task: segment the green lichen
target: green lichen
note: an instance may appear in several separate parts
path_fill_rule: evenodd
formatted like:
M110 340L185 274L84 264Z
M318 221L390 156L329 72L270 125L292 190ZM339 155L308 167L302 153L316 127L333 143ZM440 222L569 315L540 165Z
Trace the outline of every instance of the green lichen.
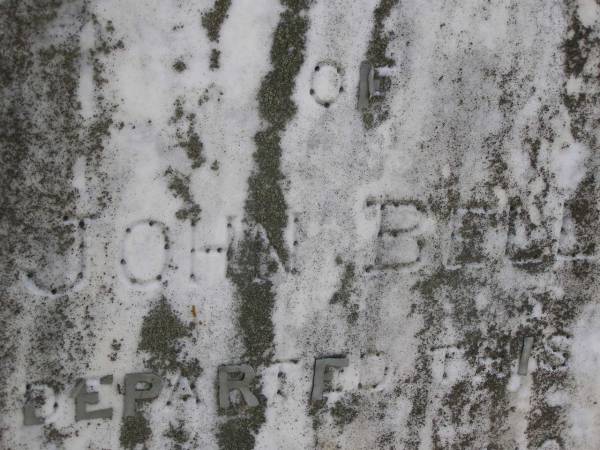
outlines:
M231 0L216 0L212 9L211 9L202 16L201 23L206 30L208 36L211 41L218 41L221 27L227 17L227 13L231 5Z
M220 66L219 61L221 52L220 51L216 49L212 49L211 51L210 60L210 64L209 68L212 70L218 69Z
M596 243L594 238L600 233L600 210L596 205L596 198L595 187L597 183L596 179L596 175L593 170L586 178L581 181L574 195L566 203L565 207L570 213L575 226L575 232L577 244L572 254L594 255L596 249Z
M374 67L393 66L396 62L387 55L387 49L391 38L390 33L385 31L385 21L389 16L392 10L399 2L399 0L381 0L374 11L374 24L366 54L366 59ZM369 106L362 113L362 117L363 123L366 129L370 129L389 118L389 112L383 103L383 95L369 98ZM382 78L380 90L384 92L389 89L390 85L388 80Z
M308 19L303 10L308 6L306 2L283 0L284 10L274 34L271 55L272 68L262 81L258 94L259 114L266 127L255 135L256 150L253 156L256 166L248 181L248 197L245 205L247 229L236 248L232 248L228 254L229 262L227 274L235 286L238 299L238 324L245 350L244 359L254 366L268 364L272 359L274 331L272 317L275 295L270 277L278 268L280 263L286 264L288 256L283 237L287 222L287 207L282 188L283 176L280 169L281 149L280 135L296 111L296 107L291 98L296 78L304 59L305 35L308 28ZM246 410L240 417L231 418L220 425L217 436L220 449L253 449L255 441L255 435L265 421L264 405ZM273 258L273 249L278 258Z
M273 261L269 254L269 247L259 232L247 231L237 251L236 258L228 268L228 277L234 282L240 301L238 308L238 321L245 349L245 359L249 360L252 365L265 364L271 359L274 330L271 318L275 295L272 289L272 283L268 278L274 271L269 269Z
M119 440L122 447L126 449L134 449L139 444L143 444L152 436L152 431L149 426L148 420L140 413L139 413L134 416L124 417L121 424Z
M265 421L265 407L260 405L252 408L246 408L239 417L230 418L226 421L220 424L216 437L220 450L252 450L255 446L255 436Z
M330 300L331 304L341 303L343 306L347 306L350 300L352 293L352 289L355 277L355 267L353 263L349 263L345 265L344 272L342 276L340 286L338 290L333 294Z
M172 66L173 70L180 73L186 70L187 66L184 61L180 60L177 60Z
M194 129L194 117L192 114L189 118L189 125L186 133L184 134L180 132L177 133L178 141L178 146L184 149L188 158L192 161L192 170L201 167L205 161L203 154L203 144L198 134Z
M203 144L198 133L195 129L196 121L196 117L195 113L188 113L186 116L184 109L184 98L177 98L174 103L174 110L173 115L169 120L170 125L177 125L175 136L177 140L177 147L184 149L188 158L192 162L191 166L193 170L202 166L206 161L203 155ZM180 122L185 117L187 124L187 128L181 127Z
M564 69L567 76L572 76L577 77L581 75L591 53L593 46L600 44L600 38L593 37L593 28L582 25L577 13L570 15L569 32L563 44L563 49L565 56L565 64Z
M187 176L176 170L170 167L165 172L168 182L168 187L175 197L184 201L184 207L180 209L176 212L176 218L183 221L188 220L194 225L200 220L201 208L194 200L190 188L190 176Z
M246 218L249 228L235 254L228 274L236 286L240 302L238 319L248 358L254 363L264 363L268 361L273 338L273 327L271 319L274 296L268 277L278 268L271 255L271 248L275 250L281 262L285 264L288 256L283 237L287 222L287 209L281 184L283 176L280 170L280 161L282 150L280 144L280 134L295 112L296 107L291 98L295 78L301 67L304 57L305 34L308 27L307 17L302 12L306 2L283 1L286 10L281 13L279 23L275 31L271 51L272 69L262 81L258 96L259 112L267 127L255 135L256 150L254 157L256 167L248 182L249 193L246 205ZM259 231L264 229L264 235Z
M385 21L390 14L392 10L399 2L399 0L381 0L374 11L374 26L372 30L371 37L367 51L367 60L376 67L385 66L391 66L395 64L395 61L387 56L387 48L390 41L389 33L385 31Z
M347 318L348 322L352 324L356 322L358 318L358 305L351 303L352 296L355 292L354 284L356 275L355 272L355 266L352 262L345 265L340 283L340 287L335 291L330 300L330 304L341 304L345 309L349 311Z
M270 55L273 68L264 78L258 93L259 112L261 117L267 124L266 128L255 135L256 152L253 156L256 164L255 173L249 178L249 194L246 205L246 209L249 219L264 228L270 243L283 263L287 262L288 254L284 243L283 234L287 224L287 208L281 184L284 178L280 168L280 161L282 152L280 138L281 133L295 113L297 108L292 99L296 76L304 60L305 34L308 28L308 18L300 12L305 2L283 2L289 7L281 14L279 23L275 31Z
M189 433L185 430L184 426L185 424L183 420L179 420L177 426L175 426L171 423L169 423L169 428L164 434L164 436L170 439L174 442L180 446L185 443L189 441L190 437Z
M64 440L70 437L72 433L63 432L59 431L52 423L43 427L45 443L52 444L59 447L63 445Z
M2 230L4 238L0 242L0 296L4 299L0 314L0 352L3 356L3 363L0 367L0 379L9 380L15 368L16 349L25 344L24 369L30 378L53 379L60 384L71 383L75 373L82 373L93 354L96 328L84 317L84 305L73 297L65 307L60 291L70 282L59 278L48 286L49 291L58 295L59 308L52 302L39 305L31 311L30 324L20 331L15 328L23 311L17 299L12 299L6 290L18 277L24 260L32 269L63 265L77 247L75 227L63 222L74 217L78 195L73 183L73 165L80 157L86 162L86 175L97 180L94 191L105 192L103 175L97 163L102 154L103 141L109 132L111 109L102 98L102 84L94 85L96 117L88 124L82 120L78 91L81 67L90 55L81 51L79 32L92 18L83 3L69 3L58 0L10 0L0 3L0 45L3 50L0 71L0 176L0 191L2 195ZM123 44L110 43L99 25L95 30L93 50L97 61ZM0 416L9 414L7 402L9 384L4 382L0 388ZM94 63L94 81L100 80L103 67ZM81 317L86 327L85 331L73 326ZM98 201L96 210L100 215L107 201ZM56 33L58 27L65 32ZM29 337L21 343L24 335Z
M587 143L591 148L595 148L596 139L594 135L595 126L591 124L598 118L596 112L600 103L600 93L598 79L591 74L593 70L584 70L594 65L589 63L590 58L595 54L595 50L600 46L600 38L594 28L585 26L579 18L580 12L575 10L575 4L568 4L569 24L563 45L564 63L563 68L567 79L571 77L578 77L588 86L580 92L569 93L566 88L566 84L563 85L563 102L569 111L571 132L576 140Z
M145 362L147 367L158 373L172 372L179 370L182 376L192 379L196 378L203 372L196 357L190 360L182 360L180 356L182 344L180 340L191 336L191 328L184 325L172 309L164 296L159 301L148 313L144 318L141 329L138 351L147 352L150 356Z
M173 115L170 120L171 123L176 123L180 121L183 118L184 114L183 104L182 100L178 98L179 99L176 99L174 103L174 107L175 107Z
M343 427L351 423L358 416L359 412L360 398L358 394L353 394L348 397L336 401L330 411L332 417L336 426Z

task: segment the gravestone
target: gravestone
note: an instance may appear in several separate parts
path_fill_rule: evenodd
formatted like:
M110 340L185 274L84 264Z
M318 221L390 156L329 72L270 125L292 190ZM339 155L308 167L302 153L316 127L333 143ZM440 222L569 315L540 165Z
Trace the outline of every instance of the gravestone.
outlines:
M188 1L6 0L0 4L1 81L0 142L0 449L367 449L596 449L600 440L600 313L599 280L600 4L593 0L494 2L433 2L386 0L214 0Z

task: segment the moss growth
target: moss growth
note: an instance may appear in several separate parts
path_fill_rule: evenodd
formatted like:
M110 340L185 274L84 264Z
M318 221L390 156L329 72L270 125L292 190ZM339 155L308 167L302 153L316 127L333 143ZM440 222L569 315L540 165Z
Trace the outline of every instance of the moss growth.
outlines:
M296 111L296 107L291 98L295 79L304 59L305 34L308 27L308 20L302 9L307 7L306 2L283 0L282 4L287 8L281 13L279 23L275 31L271 51L272 70L263 79L258 95L259 113L267 127L255 135L256 151L253 156L257 166L247 182L249 192L245 207L248 227L238 245L228 252L229 263L227 274L236 287L238 299L238 324L245 350L245 357L253 367L270 362L273 351L273 329L272 314L275 297L269 277L280 267L272 255L273 249L283 264L287 262L288 256L283 237L287 222L287 207L281 185L283 178L280 168L281 149L280 134ZM250 449L254 447L256 433L265 421L263 405L248 410L240 417L232 418L220 425L217 437L220 449Z
M561 444L561 448L565 448L562 436L567 425L567 421L562 407L557 405L551 406L547 403L546 393L553 388L565 385L566 377L565 373L541 369L539 369L532 374L533 380L532 407L528 415L528 421L526 433L528 440L532 446L540 448L546 440L555 439Z
M472 447L477 437L472 431L474 426L485 426L490 439L495 439L500 436L505 428L510 406L507 397L507 386L511 367L518 356L519 341L513 336L516 331L510 321L505 318L522 316L519 310L524 307L511 296L503 297L500 292L494 293L494 304L502 307L504 321L499 324L496 317L488 318L478 312L474 299L481 288L490 282L488 274L466 270L456 270L450 271L441 267L415 286L425 301L420 310L424 311L444 301L450 303L453 328L459 332L458 341L455 345L462 350L465 360L483 381L475 390L468 380L461 380L453 385L450 391L442 400L439 414L441 418L437 427L451 426L460 431L456 437L456 442L465 447ZM440 323L444 314L440 310L431 317L425 316L426 324L420 335L423 345L420 360L431 369L431 354L428 350L437 345L444 347L446 343L435 340L442 330ZM426 407L427 403L418 403L417 412ZM481 361L487 361L484 367ZM432 377L428 373L429 383Z
M54 302L39 307L38 312L43 314L44 320L42 324L37 326L32 338L32 347L37 350L27 357L28 366L34 368L39 367L41 373L45 374L40 381L52 387L56 392L60 392L64 385L73 381L74 377L72 371L65 370L67 363L66 359L78 357L84 360L91 350L83 339L83 333L75 328L76 321L74 317L76 307L67 296L62 296ZM57 355L68 355L61 357ZM49 358L50 354L54 357Z
M299 13L302 2L283 2L288 8L281 14L279 23L276 29L270 55L273 68L262 81L258 96L260 117L268 124L265 130L258 132L255 136L256 151L254 157L257 167L249 182L249 194L246 206L247 214L252 222L263 225L270 243L276 251L280 259L285 263L288 257L284 243L283 234L287 224L287 207L281 185L283 178L280 168L280 161L282 150L280 144L280 134L296 111L296 106L291 98L295 84L294 80L304 60L305 34L308 28L308 21L305 15Z
M596 206L595 197L596 176L594 172L591 172L579 185L577 190L571 199L567 201L566 206L570 212L575 225L575 234L578 243L574 252L586 255L591 255L595 253L596 249L595 237L600 233L600 209Z
M450 392L442 398L442 405L450 410L451 415L450 418L453 424L457 425L461 425L462 414L469 403L469 399L472 395L470 382L466 380L460 380L452 385Z
M201 167L206 161L203 155L203 144L198 133L195 131L196 117L194 113L185 114L184 107L184 99L178 97L174 103L174 109L173 116L169 119L169 123L173 125L178 125L175 134L177 142L177 147L184 149L188 158L192 163L191 167L194 169ZM187 124L187 129L180 127L179 124L185 116ZM205 94L204 100L208 100ZM199 104L202 105L202 98Z
M308 412L309 416L311 416L312 420L312 427L314 431L317 431L321 426L323 422L323 417L325 410L326 412L325 406L327 402L324 398L323 400L311 401L310 406Z
M179 366L181 376L190 380L194 380L198 378L202 374L203 370L201 366L198 358L192 358L186 360L182 362L178 362L178 368Z
M399 0L381 0L374 11L374 26L372 32L371 37L367 51L367 60L377 67L382 66L393 66L396 62L386 55L387 49L390 39L390 35L384 31L384 23L386 19L390 14L392 10L399 2Z
M581 75L586 64L594 44L596 45L600 44L600 39L596 38L592 38L592 28L584 26L579 19L578 14L572 14L569 26L569 31L563 45L563 49L565 56L565 73L569 76L573 76L577 77Z
M249 181L249 191L246 207L247 222L250 228L241 242L228 274L235 284L240 298L239 323L246 349L246 356L254 363L268 362L273 336L273 325L271 319L274 297L268 277L278 266L271 256L271 247L275 250L281 262L286 263L288 255L284 243L283 234L287 224L286 204L280 183L283 177L280 171L281 148L279 135L295 112L296 107L291 99L295 78L304 59L305 34L308 27L306 15L301 12L306 3L284 1L285 11L281 13L280 20L275 32L271 56L273 69L263 79L258 96L260 116L267 122L267 129L259 132L255 136L256 150L254 157L257 166ZM264 239L260 227L265 230L268 243Z
M69 433L64 433L59 431L53 424L43 426L44 438L46 443L50 443L60 447L63 443L65 439L69 438L72 435Z
M174 62L172 66L173 70L180 73L187 69L187 66L184 61L180 60L178 60Z
M220 66L219 61L221 52L220 51L216 49L212 49L211 51L210 60L210 64L209 68L212 70L218 69Z
M451 425L456 431L456 435L454 439L454 444L459 448L473 448L475 445L475 435L472 431L469 426L473 421L474 416L478 409L479 403L473 403L473 399L477 394L472 392L472 384L467 380L460 380L452 385L451 391L442 398L442 403L443 409L438 410L438 415L444 417L444 409L450 411L449 418ZM439 442L439 434L436 426L435 437ZM442 448L441 444L437 447Z
M485 240L485 228L483 228L480 218L473 214L466 214L463 218L459 232L464 244L460 248L460 252L456 258L456 263L461 264L478 263L482 262L485 257L485 251L483 247Z
M148 363L153 369L163 369L173 367L176 363L177 358L179 351L178 340L190 336L190 331L179 319L171 308L165 297L163 297L145 317L142 326L138 350L145 351L151 354L152 358Z
M180 132L177 133L178 141L178 146L184 149L188 158L192 161L192 170L200 167L205 163L205 159L202 153L203 151L203 144L198 134L194 129L194 116L191 115L188 129L185 135Z
M358 416L359 410L359 396L356 394L352 394L348 398L344 398L337 401L331 409L330 412L333 418L334 422L338 427L342 427L351 423Z
M177 444L181 445L189 441L190 436L188 432L184 428L184 423L181 419L176 427L171 423L169 423L169 428L164 434L164 436L170 439Z
M279 133L271 127L268 131L259 132L255 137L257 151L254 156L257 167L256 173L249 178L249 192L246 204L246 210L250 220L254 223L262 225L266 232L269 242L273 246L282 262L286 262L288 258L288 253L284 243L284 231L287 225L287 206L280 183L283 179L280 169L281 150Z
M174 312L166 299L162 297L158 303L152 308L144 318L141 330L138 351L145 351L151 356L146 362L147 367L159 373L170 371L180 370L182 376L193 379L199 376L202 370L197 359L193 359L189 361L180 361L181 346L180 339L192 336L190 328L184 325Z
M273 272L269 269L271 260L269 253L269 248L260 233L247 231L239 247L236 259L228 268L228 276L234 283L241 301L238 308L238 320L246 352L244 356L254 366L267 363L271 358L274 333L271 316L274 303L274 294L272 290L272 284L268 277Z
M240 417L231 418L219 425L217 436L217 440L220 450L250 450L254 449L255 443L255 435L265 421L265 415L264 406L260 405L252 408L247 408Z
M267 74L262 82L258 96L260 116L272 125L274 133L282 130L295 113L297 108L291 97L295 84L294 80L304 60L305 34L308 28L308 20L305 16L288 9L281 14L279 23L275 31L273 44L270 54L273 69Z
M415 375L412 381L415 385L411 398L411 407L407 421L408 431L407 448L418 448L420 441L420 431L425 424L430 386L432 380L431 367L431 357L428 352L429 346L425 339L422 337L424 333L420 333L423 341L418 345L415 369Z
M340 286L332 296L330 300L330 304L340 304L349 311L347 317L348 323L355 323L358 318L358 305L351 303L351 298L354 293L354 283L356 275L355 272L355 265L352 263L347 263L344 268L340 284Z
M580 12L576 11L575 5L568 4L567 8L569 16L569 25L563 45L564 61L564 70L566 77L580 77L587 87L582 89L583 92L568 94L565 84L563 88L563 102L569 111L571 118L571 131L575 139L589 144L591 148L595 147L596 139L592 130L596 129L592 123L597 119L597 115L593 112L598 110L598 105L600 101L599 86L598 80L591 73L589 59L594 54L594 50L600 46L600 37L594 32L593 27L587 27L582 24L579 18ZM585 70L587 64L589 70Z
M218 41L221 27L227 17L227 13L231 5L231 0L215 0L214 7L202 16L201 23L206 30L208 36L211 41Z
M528 211L520 197L511 197L509 200L510 209L509 214L508 230L509 240L507 244L507 254L510 259L519 263L521 269L534 273L546 269L555 262L552 250L552 240L550 237L551 233L548 229L548 224L543 225L546 229L546 234L539 238L531 236L531 231L537 228L533 223ZM526 246L515 245L510 238L516 235L517 225L519 224L526 226L528 242ZM538 195L535 202L544 202L544 196ZM540 210L543 205L539 203Z
M342 305L347 306L350 300L352 292L352 287L354 282L355 274L355 267L353 263L349 263L345 265L339 289L333 294L330 300L331 304L341 303Z
M390 14L392 10L399 2L399 0L381 0L374 11L374 24L366 54L367 61L371 63L373 67L392 66L396 63L393 59L387 56L387 48L391 38L389 33L385 31L385 20ZM370 129L389 118L389 111L383 106L383 96L372 97L369 101L369 107L364 110L362 114L363 123L366 129ZM387 80L382 79L381 91L385 91L390 88L390 84Z
M184 114L183 104L182 100L178 98L179 99L176 99L174 103L174 107L175 107L173 115L170 120L171 123L176 123L180 121L183 118Z
M444 314L441 304L440 297L447 285L456 286L458 283L453 272L446 271L443 267L439 268L427 277L418 282L413 286L413 290L418 291L421 296L421 303L415 306L416 310L423 316L423 326L415 336L420 340L417 351L414 374L410 380L412 392L411 397L411 408L407 423L408 427L407 448L418 448L420 441L420 431L425 423L430 387L432 380L432 358L430 350L441 332Z
M176 218L183 221L190 220L193 226L200 220L201 208L194 200L190 188L190 177L185 175L178 171L170 167L166 170L165 175L168 180L168 188L176 198L181 198L184 202L185 206L176 212Z
M0 319L0 351L5 357L0 368L0 379L9 379L14 369L14 347L24 334L28 337L27 347L31 356L25 356L26 373L39 379L53 379L62 385L71 382L76 373L84 373L95 344L95 330L85 317L86 331L73 326L75 318L84 317L84 307L79 296L71 297L68 306L60 305L61 313L49 302L31 310L30 324L18 332L15 327L23 310L5 291L18 277L24 261L32 268L57 267L69 258L73 243L74 227L61 223L61 217L73 218L76 209L77 191L73 185L73 164L81 157L86 163L86 175L98 181L93 190L103 193L96 210L100 215L108 200L103 185L105 179L98 163L103 149L103 140L109 132L111 109L102 98L102 57L124 44L112 44L99 25L94 24L94 48L82 54L78 33L92 18L84 3L69 3L59 0L11 0L0 3L0 44L3 49L0 82L2 97L0 104L0 190L2 194L2 228L11 230L0 243L0 289L4 298ZM88 124L81 119L78 91L81 67L86 59L93 64L95 118ZM47 282L49 292L59 293L67 282L57 279L56 285ZM4 408L8 386L5 382L0 389L0 408ZM58 322L65 312L66 322Z
M147 420L142 414L138 414L130 417L124 417L121 424L119 441L120 440L121 447L127 449L134 449L139 444L143 444L150 438L152 433Z

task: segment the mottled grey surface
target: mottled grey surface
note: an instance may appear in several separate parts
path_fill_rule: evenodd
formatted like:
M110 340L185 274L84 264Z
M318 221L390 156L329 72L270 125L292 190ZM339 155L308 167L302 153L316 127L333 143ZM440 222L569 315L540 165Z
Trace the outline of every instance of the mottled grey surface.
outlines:
M549 1L249 0L158 1L2 0L0 10L0 448L5 449L335 449L600 449L600 303L599 298L600 182L598 173L600 125L600 2L596 0ZM219 366L243 364L255 370L250 393L232 391L219 408ZM151 371L163 379L160 393L149 385L126 386L125 375ZM347 358L348 366L320 372L318 358ZM310 397L323 383L324 399Z

